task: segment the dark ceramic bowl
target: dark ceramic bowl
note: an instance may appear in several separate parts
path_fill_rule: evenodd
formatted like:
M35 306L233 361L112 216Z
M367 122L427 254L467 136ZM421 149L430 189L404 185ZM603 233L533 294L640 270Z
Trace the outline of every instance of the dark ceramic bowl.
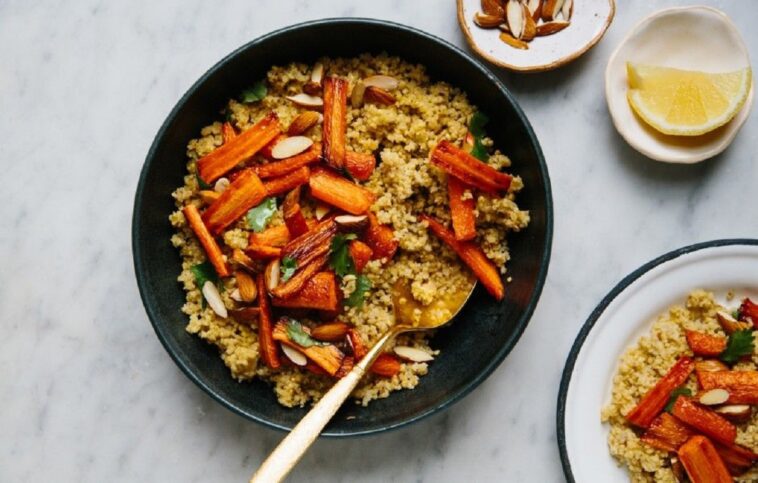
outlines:
M436 334L431 345L443 351L414 390L394 392L390 397L373 402L366 408L348 402L322 434L329 436L369 434L403 426L451 405L481 383L503 360L516 343L525 328L537 302L547 272L552 236L552 203L548 173L538 141L521 109L500 81L474 59L448 43L420 31L401 25L368 19L329 19L287 27L253 41L228 55L201 77L178 102L160 129L147 156L137 188L133 216L132 238L135 269L142 300L156 333L169 354L189 378L224 406L247 418L278 429L289 430L301 419L308 409L288 409L279 405L270 387L262 381L241 384L233 380L220 359L216 348L185 332L186 316L180 311L185 295L176 279L180 271L180 257L169 241L173 231L167 219L175 207L170 193L184 182L186 145L202 127L219 118L219 113L227 99L247 86L252 80L263 78L269 67L294 61L311 62L321 56L354 56L366 52L386 52L426 66L431 77L461 88L489 116L488 133L513 161L513 172L523 177L525 187L517 201L532 214L529 228L509 239L512 257L508 273L511 279L504 302L496 303L479 287L455 322Z

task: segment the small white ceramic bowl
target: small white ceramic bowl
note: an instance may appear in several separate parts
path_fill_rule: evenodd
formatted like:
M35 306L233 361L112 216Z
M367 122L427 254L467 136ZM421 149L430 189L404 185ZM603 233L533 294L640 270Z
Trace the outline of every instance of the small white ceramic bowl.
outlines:
M748 51L736 27L723 12L703 5L661 10L642 20L621 43L609 60L605 74L606 99L614 125L623 138L636 150L654 160L675 163L695 163L717 155L727 148L748 116L753 100L753 86L741 111L726 125L702 136L689 137L664 135L648 125L633 112L626 97L628 86L626 63L632 62L716 73L738 70L750 65Z
M470 47L479 55L491 63L510 70L521 72L540 72L554 69L570 62L582 55L599 42L613 20L615 13L615 0L574 0L573 14L571 18L571 25L556 34L536 38L530 42L528 50L515 49L499 39L500 29L484 29L476 25L473 20L475 14L481 11L481 0L457 0L459 25Z

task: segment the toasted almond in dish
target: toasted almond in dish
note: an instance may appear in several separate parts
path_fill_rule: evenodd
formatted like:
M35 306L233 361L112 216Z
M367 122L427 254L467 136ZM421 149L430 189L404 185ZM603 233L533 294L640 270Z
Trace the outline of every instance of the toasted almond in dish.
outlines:
M387 106L395 103L396 101L395 97L387 91L381 88L373 86L368 86L365 91L364 96L365 101Z
M752 408L748 405L725 405L715 409L715 412L732 422L737 423L743 423L748 421L752 415Z
M571 22L560 20L555 20L557 21L547 22L537 25L536 30L536 36L547 36L559 32L569 26Z
M297 105L303 107L316 109L323 108L323 98L315 96L304 93L300 93L292 96L287 96L287 100L288 99Z
M562 7L561 12L564 21L570 21L571 18L573 14L573 0L565 0Z
M348 229L357 230L365 228L368 224L368 217L365 215L339 215L334 218L334 221L343 228Z
M311 73L309 81L305 85L303 89L305 93L313 96L317 96L321 93L322 89L322 83L324 71L324 66L321 62L315 64Z
M362 83L369 88L371 86L380 88L389 91L395 90L399 85L399 83L397 79L391 76L385 75L374 75L363 79Z
M702 404L710 406L724 404L729 398L729 393L726 389L716 388L717 389L712 389L701 394L698 401Z
M364 96L367 85L361 80L357 81L352 90L350 97L350 103L353 108L358 108L362 106L364 101Z
M305 355L293 348L289 346L284 344L280 344L282 350L286 357L297 366L307 366L307 359Z
M270 292L276 288L279 284L280 280L280 261L277 257L266 265L265 273L266 289Z
M506 16L507 24L513 37L517 39L521 39L525 24L525 20L522 5L519 0L508 0L506 4Z
M519 49L526 50L529 48L527 43L521 40L517 39L508 32L503 31L499 34L499 38L504 42L512 47Z
M320 122L322 118L322 114L315 111L304 111L297 116L291 123L287 131L288 136L297 136L305 132Z
M318 340L332 342L336 342L345 339L346 336L350 328L350 326L342 322L331 322L333 323L322 324L311 329L311 336Z
M543 2L542 0L528 0L527 5L530 15L535 22L536 22L541 18L541 14Z
M255 281L249 274L239 270L235 272L235 277L241 301L248 303L253 302L257 296L257 289Z
M502 17L495 16L484 14L477 12L474 17L474 21L479 27L484 28L495 28L501 24L506 20Z
M404 346L395 346L393 350L396 355L403 359L413 362L419 363L432 361L434 359L432 355L425 351L414 347Z
M202 288L202 293L212 310L220 317L225 318L228 316L227 310L218 290L214 283L210 281L206 281Z
M272 148L271 152L273 159L283 159L292 157L305 151L313 145L313 140L304 136L291 136L279 142Z
M242 297L238 288L236 288L230 292L230 298L235 301L238 302L243 302L243 301Z
M555 20L561 12L565 0L545 0L542 9L542 20L547 21Z
M529 12L528 7L524 4L522 4L523 15L524 21L524 26L522 34L522 39L526 41L530 41L534 39L536 35L536 24Z
M502 4L502 0L481 0L481 7L484 14L497 17L504 18L505 16L505 12Z

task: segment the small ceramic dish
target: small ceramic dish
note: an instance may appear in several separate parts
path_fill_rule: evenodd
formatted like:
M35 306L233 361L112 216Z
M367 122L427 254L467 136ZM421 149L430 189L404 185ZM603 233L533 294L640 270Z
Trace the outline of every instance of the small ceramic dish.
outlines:
M602 301L591 314L578 335L565 365L558 398L557 423L559 449L566 479L570 482L602 481L606 483L629 483L629 475L610 455L607 441L609 426L600 422L601 408L610 401L612 384L620 356L643 335L647 334L656 317L673 305L682 304L692 290L700 288L712 291L720 302L724 303L728 291L733 290L737 299L745 296L754 297L758 294L755 274L758 270L758 240L739 239L735 240L718 240L694 245L671 252L650 262L623 279Z
M753 86L741 111L727 124L705 135L692 137L664 135L648 125L634 113L626 98L628 87L626 63L631 62L717 73L737 70L750 65L748 51L736 27L724 13L711 7L693 6L661 10L642 20L628 35L611 56L606 69L605 78L607 103L614 125L623 138L636 150L654 160L675 163L695 163L710 158L724 151L732 141L748 116L753 100Z
M528 50L521 50L505 44L499 37L500 29L484 29L476 25L473 20L475 14L481 11L481 0L457 0L458 19L459 25L470 47L479 55L495 65L518 72L539 72L551 70L573 61L597 44L609 27L615 15L615 0L574 0L573 14L571 18L571 24L563 30L554 34L536 38L530 42Z

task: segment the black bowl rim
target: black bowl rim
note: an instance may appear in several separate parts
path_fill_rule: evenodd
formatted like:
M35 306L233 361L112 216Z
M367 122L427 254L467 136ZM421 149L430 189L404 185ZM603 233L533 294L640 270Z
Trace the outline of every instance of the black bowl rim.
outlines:
M662 264L691 253L709 248L729 246L758 246L758 239L740 238L732 239L718 239L694 244L673 250L646 263L622 279L602 300L592 312L582 327L573 344L564 367L558 396L556 421L557 427L557 439L562 467L566 480L571 483L575 482L566 447L565 420L565 408L568 389L577 357L587 337L599 318L611 302L636 280L652 269Z
M245 418L273 429L288 432L290 427L249 413L215 392L180 359L170 345L152 306L148 303L143 255L139 249L138 222L137 215L142 209L142 195L148 171L160 143L168 128L190 96L213 74L239 53L273 37L283 35L298 29L327 24L359 24L385 27L410 33L441 45L462 57L487 77L508 100L522 123L536 152L540 174L544 180L545 202L545 246L532 296L511 337L484 369L464 387L441 403L430 407L421 413L397 423L373 429L351 432L322 432L320 436L337 438L369 435L394 430L419 421L455 404L477 387L498 367L520 339L538 303L547 274L552 249L553 229L553 205L551 184L547 167L541 147L531 126L522 109L502 82L480 62L459 48L440 38L412 27L390 21L356 17L328 18L298 23L278 29L246 43L229 53L205 72L184 94L172 109L158 131L145 159L136 189L132 220L132 250L135 274L141 299L154 330L164 348L176 364L186 376L213 399L229 410Z

